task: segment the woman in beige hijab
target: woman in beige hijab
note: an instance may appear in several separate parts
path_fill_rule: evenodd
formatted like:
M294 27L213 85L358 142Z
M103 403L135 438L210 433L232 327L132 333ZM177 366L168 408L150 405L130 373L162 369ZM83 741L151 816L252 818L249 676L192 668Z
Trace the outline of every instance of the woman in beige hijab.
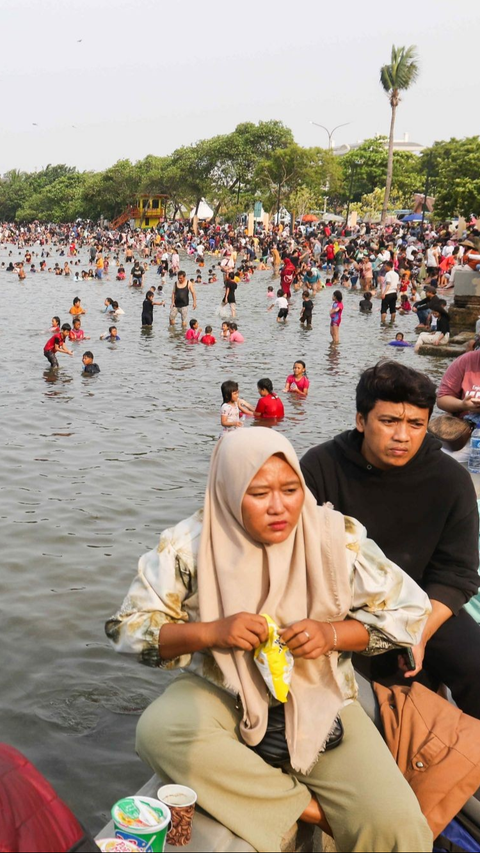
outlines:
M296 454L287 439L272 429L257 428L225 435L213 453L203 511L162 534L158 547L140 559L138 573L119 612L107 622L106 631L118 651L140 653L143 662L165 668L188 667L144 713L137 729L137 752L151 767L196 790L200 806L261 852L282 850L282 839L299 818L330 831L342 851L431 851L431 835L413 793L401 775L380 736L356 700L357 690L350 658L353 651L375 654L393 647L412 646L419 641L430 606L425 593L372 543L359 523L317 503L305 485ZM254 661L253 651L268 638L267 622L262 614L267 614L276 622L295 661L284 716L287 754L282 768L270 766L253 748L263 745L273 708L277 707ZM325 749L338 714L343 722L344 738L335 749Z

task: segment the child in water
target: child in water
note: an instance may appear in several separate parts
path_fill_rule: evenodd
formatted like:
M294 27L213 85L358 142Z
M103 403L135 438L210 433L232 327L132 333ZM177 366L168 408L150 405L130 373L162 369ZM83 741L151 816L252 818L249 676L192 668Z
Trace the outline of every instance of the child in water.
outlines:
M238 330L238 325L234 322L229 322L229 326L230 332L229 338L230 342L243 343L245 340L242 334Z
M222 322L221 331L221 337L228 340L230 337L230 326L227 320Z
M304 290L303 293L302 309L300 317L300 322L302 325L306 324L307 331L312 329L312 320L313 308L314 306L308 290Z
M79 297L75 297L73 300L73 304L72 307L69 312L70 314L75 316L77 315L81 315L86 313L84 309L83 309L81 305L81 301Z
M111 342L115 342L120 340L116 326L109 326L108 334L104 333L100 336L100 340L106 340Z
M49 331L52 333L59 332L60 332L60 319L57 315L52 318L52 325Z
M389 346L404 347L412 347L414 344L409 343L404 340L404 334L399 331L396 335L394 340L389 342Z
M273 309L271 308L277 307L278 309L277 322L285 324L287 320L289 311L289 307L288 300L284 293L284 291L280 288L277 292L277 297L274 302L268 307L267 312Z
M209 324L205 328L205 333L200 340L201 343L208 346L214 345L216 343L216 339L212 334L212 328Z
M224 433L232 431L239 427L243 426L244 414L253 414L254 410L247 402L239 398L239 388L238 383L232 380L226 380L221 386L223 401L221 409L221 424Z
M341 322L343 309L342 294L338 289L333 294L334 300L330 312L330 330L332 341L335 345L339 343L339 330Z
M284 417L284 409L282 401L273 391L273 384L269 378L265 378L257 381L257 386L260 396L254 414L255 418L272 419L279 419Z
M309 386L309 379L307 378L305 361L297 360L293 366L293 373L287 377L284 391L295 393L299 396L306 398L308 396Z
M94 362L94 357L92 351L87 351L83 354L82 361L84 365L83 374L86 375L94 375L99 373L100 369L98 365Z
M363 299L359 303L359 308L360 312L368 314L372 312L372 293L369 291L365 291L363 295Z
M81 327L81 321L79 317L73 318L73 327L69 333L69 340L76 341L89 340L90 338L85 335L84 331Z
M267 298L270 299L274 299L275 297L274 289L271 285L267 287Z
M185 339L191 342L198 342L202 331L197 320L192 318L189 322L190 327L187 331L185 335Z

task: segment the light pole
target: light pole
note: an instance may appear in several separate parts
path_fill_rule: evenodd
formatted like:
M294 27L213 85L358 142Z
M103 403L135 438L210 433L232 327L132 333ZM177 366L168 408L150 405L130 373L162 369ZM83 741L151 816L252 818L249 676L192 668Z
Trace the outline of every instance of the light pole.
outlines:
M329 142L328 148L331 150L333 149L333 135L335 131L342 127L349 125L351 122L340 124L335 127L329 132L328 128L316 122L312 121L310 123L325 130L328 136Z
M347 231L351 200L352 199L354 180L355 172L358 166L362 165L362 161L353 161L351 168L351 177L349 189L349 193L347 205L345 230Z
M432 156L430 152L427 166L425 187L424 194L424 198L422 208L421 234L423 240L424 232L425 216L427 208L427 199L432 168Z

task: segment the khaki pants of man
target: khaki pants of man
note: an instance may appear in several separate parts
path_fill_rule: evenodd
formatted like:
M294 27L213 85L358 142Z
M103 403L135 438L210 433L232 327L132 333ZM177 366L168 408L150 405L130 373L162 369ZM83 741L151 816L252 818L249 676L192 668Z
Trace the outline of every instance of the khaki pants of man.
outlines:
M156 771L162 771L176 782L192 787L197 792L199 804L217 820L260 851L280 851L282 838L298 819L314 794L317 798L332 829L338 851L399 851L403 853L432 851L432 835L413 792L399 771L387 747L373 724L357 702L347 705L341 713L345 731L344 739L338 747L321 755L308 777L296 772L289 765L283 770L273 768L240 741L238 730L241 714L233 697L200 677L183 673L168 687L164 694L147 708L138 723L136 748L139 756Z

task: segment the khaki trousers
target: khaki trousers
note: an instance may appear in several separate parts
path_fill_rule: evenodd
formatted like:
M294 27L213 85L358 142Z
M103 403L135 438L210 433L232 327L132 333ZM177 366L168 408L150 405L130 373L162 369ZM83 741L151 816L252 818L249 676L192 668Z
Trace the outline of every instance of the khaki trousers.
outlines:
M281 839L298 819L314 794L330 823L338 851L393 851L426 853L432 849L432 835L414 794L401 774L381 736L358 703L347 705L341 714L345 732L344 740L337 748L321 755L308 777L296 772L288 766L283 770L273 768L240 741L238 729L241 716L233 697L200 677L183 673L144 712L138 724L136 749L140 757L156 771L162 771L176 782L190 786L197 792L199 804L217 820L260 851L280 851Z

